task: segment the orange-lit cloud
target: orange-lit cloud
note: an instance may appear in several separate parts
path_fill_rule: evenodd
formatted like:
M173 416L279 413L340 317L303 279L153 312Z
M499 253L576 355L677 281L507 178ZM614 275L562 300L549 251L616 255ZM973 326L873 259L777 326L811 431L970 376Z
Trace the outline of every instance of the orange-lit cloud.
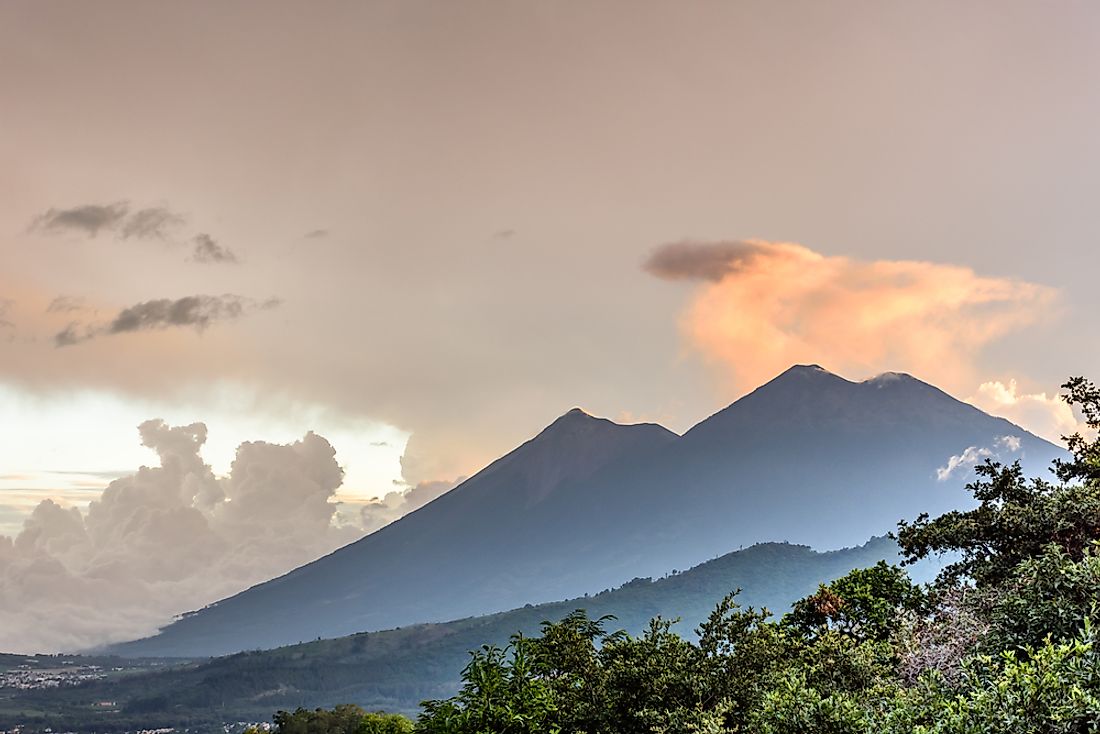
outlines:
M980 276L967 267L919 261L860 261L845 257L823 255L799 244L749 240L728 242L678 242L659 247L645 264L646 271L664 279L702 282L680 323L688 344L719 369L733 392L754 387L795 363L817 362L850 375L901 369L952 389L969 389L976 382L974 362L983 345L1046 316L1058 296L1052 288L1013 279Z

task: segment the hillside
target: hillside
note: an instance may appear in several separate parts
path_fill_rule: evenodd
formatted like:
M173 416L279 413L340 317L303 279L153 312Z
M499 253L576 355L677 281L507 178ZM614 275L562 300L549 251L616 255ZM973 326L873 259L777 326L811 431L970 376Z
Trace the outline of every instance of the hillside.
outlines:
M893 542L879 537L859 547L820 553L803 546L774 543L758 545L722 556L687 571L656 580L638 579L595 595L438 624L421 625L314 642L267 651L242 653L199 664L189 664L170 670L135 675L64 691L26 692L0 706L0 727L13 710L59 710L57 717L21 720L46 726L84 731L104 726L147 728L201 724L217 731L223 721L268 720L274 710L355 702L367 708L413 712L421 699L452 695L469 652L485 643L504 644L513 632L536 633L542 621L559 619L581 607L593 616L616 615L613 626L637 633L655 616L683 619L677 629L688 635L724 594L741 587L740 603L783 613L792 602L813 591L819 583L837 578L853 568L869 566L881 559L895 560L897 549ZM114 701L117 706L100 714L89 714L95 701Z
M922 512L934 514L968 505L970 499L960 488L969 478L968 467L941 481L936 471L971 447L992 451L1010 437L1014 449L1001 451L1003 460L1022 459L1030 472L1040 473L1061 450L1003 419L992 417L908 375L890 374L855 383L813 366L796 366L678 437L658 425L619 425L572 409L531 440L420 510L322 559L187 616L148 639L115 647L113 651L132 656L206 656L480 614L577 595L637 576L661 576L673 568L686 568L738 546L784 540L823 549L850 546Z

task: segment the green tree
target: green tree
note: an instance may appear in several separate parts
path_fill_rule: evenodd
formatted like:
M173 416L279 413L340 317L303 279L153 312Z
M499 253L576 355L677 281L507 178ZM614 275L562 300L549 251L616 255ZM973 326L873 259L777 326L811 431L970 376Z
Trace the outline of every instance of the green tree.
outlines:
M362 717L356 734L410 734L414 731L413 722L407 718L398 714L389 714L382 712L367 713Z
M318 708L313 710L299 708L293 712L279 711L274 716L275 734L358 734L359 728L366 712L358 706L344 704L336 707L331 711Z
M817 592L795 603L783 621L784 626L795 629L809 638L827 630L834 630L857 641L886 641L896 629L899 617L903 612L920 610L926 599L920 588L912 584L907 574L900 568L881 561L873 567L854 570L829 584L821 584Z

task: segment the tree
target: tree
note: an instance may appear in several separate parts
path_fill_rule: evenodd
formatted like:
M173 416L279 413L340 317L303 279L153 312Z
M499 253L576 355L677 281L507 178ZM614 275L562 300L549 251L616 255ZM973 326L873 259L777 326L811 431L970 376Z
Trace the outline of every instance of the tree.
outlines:
M784 617L783 624L810 638L826 630L834 630L857 641L886 641L895 630L900 613L919 610L924 605L925 598L919 587L913 585L904 570L881 561L873 567L855 570L827 585L822 584L816 593L795 603L791 611Z
M958 553L962 557L943 571L939 580L945 585L960 580L970 580L981 586L997 586L1006 582L1021 562L1041 556L1053 543L1073 561L1079 561L1093 542L1100 537L1100 437L1089 440L1077 433L1065 439L1072 455L1070 459L1055 462L1055 471L1063 483L1058 485L1039 479L1026 480L1018 462L1008 466L989 460L976 468L978 479L967 486L979 502L978 508L964 512L950 512L934 520L922 514L914 523L901 522L896 537L909 564L933 554ZM1068 392L1062 398L1071 406L1079 406L1090 429L1100 431L1100 389L1090 382L1076 376L1062 385Z

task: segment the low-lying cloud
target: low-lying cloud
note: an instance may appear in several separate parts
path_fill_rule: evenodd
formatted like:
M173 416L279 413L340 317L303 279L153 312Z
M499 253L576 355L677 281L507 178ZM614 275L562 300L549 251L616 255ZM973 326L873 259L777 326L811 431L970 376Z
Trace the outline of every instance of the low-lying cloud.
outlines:
M174 328L192 328L201 332L217 322L237 319L251 311L272 309L280 305L280 300L274 298L259 302L238 295L226 294L221 296L199 295L173 299L156 299L139 303L123 309L109 323L87 326L75 321L53 336L56 346L70 346L103 335L112 335L133 332Z
M901 369L950 387L976 384L974 360L985 344L1043 318L1057 298L1052 288L1013 279L981 276L967 267L919 261L862 261L844 257L822 255L800 244L748 240L708 242L684 241L660 246L643 265L646 271L666 280L688 280L702 283L681 319L681 330L689 346L722 371L735 392L756 386L795 363L816 362L854 375Z
M951 456L943 467L938 468L936 474L937 480L942 482L947 480L962 470L969 468L988 458L1003 462L1008 455L1019 452L1022 444L1020 436L1003 436L996 439L992 447L983 447L971 446L965 449L961 454Z
M85 512L46 499L37 506L15 538L0 536L0 650L22 652L73 650L150 635L180 613L194 609L307 563L363 535L359 528L333 525L337 505L331 501L344 476L332 446L314 432L291 444L242 443L228 475L217 478L200 455L208 433L203 423L172 427L153 419L139 427L142 444L157 452L160 466L139 468L135 473L112 481Z

